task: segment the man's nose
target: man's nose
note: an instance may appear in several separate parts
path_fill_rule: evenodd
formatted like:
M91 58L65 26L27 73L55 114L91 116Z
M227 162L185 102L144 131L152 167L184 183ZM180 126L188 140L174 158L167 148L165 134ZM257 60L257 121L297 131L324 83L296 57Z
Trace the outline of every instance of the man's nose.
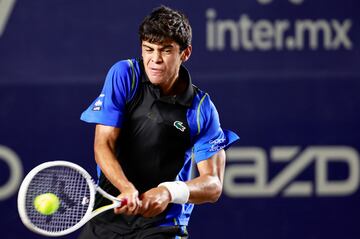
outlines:
M162 62L162 56L160 51L154 51L152 57L152 61L156 63L158 63Z

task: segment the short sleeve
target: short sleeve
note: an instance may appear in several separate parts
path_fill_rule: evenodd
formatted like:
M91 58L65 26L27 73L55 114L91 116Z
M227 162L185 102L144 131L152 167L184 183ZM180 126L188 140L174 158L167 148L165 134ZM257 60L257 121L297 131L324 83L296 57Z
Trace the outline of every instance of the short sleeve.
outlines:
M96 123L121 128L124 118L126 102L128 102L132 96L134 85L134 75L132 61L128 60L129 61L121 61L112 66L107 74L104 85L100 94L87 109L83 112L81 116L81 120L90 123Z
M233 132L229 130L223 130L220 125L219 116L215 106L210 99L211 98L207 95L204 96L206 97L203 102L199 107L199 110L197 119L199 128L199 133L194 144L194 158L197 163L201 161L209 158L217 152L222 149L226 149L237 140L239 139L238 135Z

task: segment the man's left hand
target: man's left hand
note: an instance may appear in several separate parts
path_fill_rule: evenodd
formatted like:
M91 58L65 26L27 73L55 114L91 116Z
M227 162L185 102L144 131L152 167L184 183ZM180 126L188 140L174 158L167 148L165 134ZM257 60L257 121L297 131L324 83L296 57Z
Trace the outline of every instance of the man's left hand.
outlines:
M140 209L139 208L138 213L145 217L152 217L156 216L164 211L167 207L171 199L171 196L168 190L164 187L158 187L150 189L141 195L140 196L140 200L142 201Z

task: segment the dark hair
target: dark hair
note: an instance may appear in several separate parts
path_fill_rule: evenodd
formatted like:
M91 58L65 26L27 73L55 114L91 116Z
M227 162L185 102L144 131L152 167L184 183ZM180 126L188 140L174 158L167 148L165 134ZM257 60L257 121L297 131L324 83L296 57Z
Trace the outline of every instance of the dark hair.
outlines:
M180 48L180 52L187 48L191 44L192 36L192 30L188 18L184 14L179 11L164 6L160 6L160 7L153 10L149 15L145 17L139 28L139 32L140 42L144 41L148 41L152 43L162 43L167 40L172 40L179 44Z

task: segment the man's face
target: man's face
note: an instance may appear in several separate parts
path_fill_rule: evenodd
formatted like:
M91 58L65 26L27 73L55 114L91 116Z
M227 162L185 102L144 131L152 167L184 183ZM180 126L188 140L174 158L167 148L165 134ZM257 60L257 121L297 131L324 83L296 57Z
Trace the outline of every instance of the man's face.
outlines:
M172 41L166 41L160 44L152 43L146 41L142 41L142 55L144 63L145 71L150 81L154 84L159 86L164 91L169 91L178 77L179 69L181 64L189 58L191 51L191 46L184 50L185 51L180 52L180 46L176 42Z

